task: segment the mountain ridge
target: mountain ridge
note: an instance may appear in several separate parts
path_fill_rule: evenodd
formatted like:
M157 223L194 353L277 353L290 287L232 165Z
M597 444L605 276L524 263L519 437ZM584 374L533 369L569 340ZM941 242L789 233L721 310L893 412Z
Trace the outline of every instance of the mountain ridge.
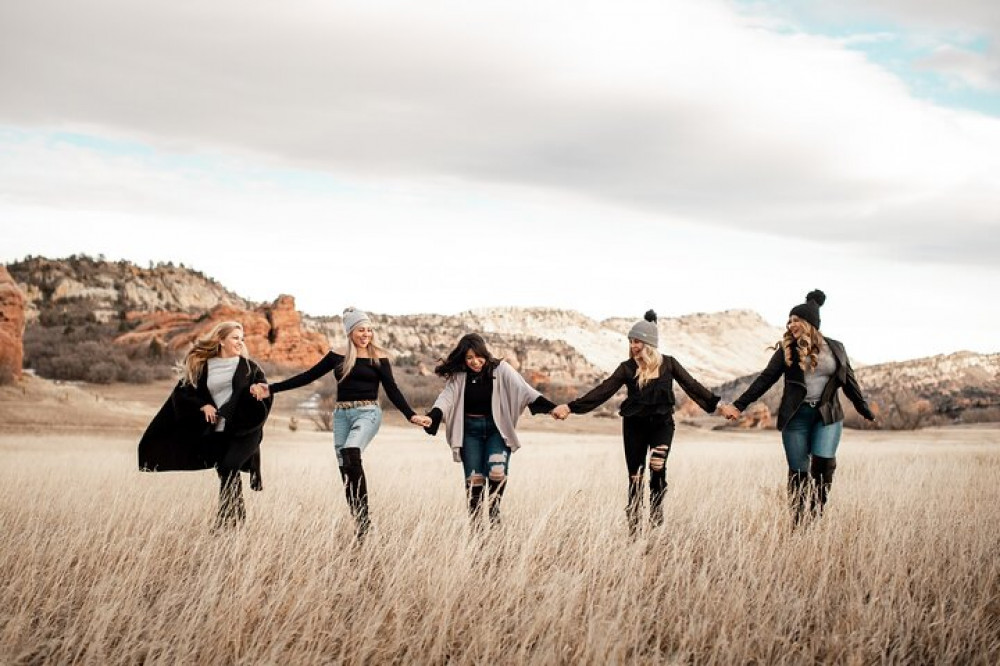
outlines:
M254 354L291 368L302 367L330 347L346 344L340 316L307 316L295 310L293 297L281 295L271 304L255 304L194 269L170 263L141 268L126 261L111 262L78 255L63 259L32 257L6 266L25 297L26 347L36 351L25 356L26 364L39 357L37 351L70 333L83 340L91 329L111 341L106 350L127 349L130 355L174 353L212 323L214 317L241 318L254 322ZM392 351L403 374L431 377L435 365L465 332L481 331L496 355L504 357L533 384L569 397L603 379L627 358L627 332L638 318L614 317L596 320L571 309L509 306L473 309L453 315L432 314L398 315L373 313L381 343ZM855 367L863 387L883 412L915 410L928 418L959 420L973 412L1000 417L1000 355L962 351L905 361ZM714 313L697 313L659 319L660 351L675 357L700 382L719 391L728 400L767 364L771 348L784 332L752 310L737 309ZM296 352L282 357L281 348ZM37 342L42 328L48 336ZM149 375L139 372L136 382Z

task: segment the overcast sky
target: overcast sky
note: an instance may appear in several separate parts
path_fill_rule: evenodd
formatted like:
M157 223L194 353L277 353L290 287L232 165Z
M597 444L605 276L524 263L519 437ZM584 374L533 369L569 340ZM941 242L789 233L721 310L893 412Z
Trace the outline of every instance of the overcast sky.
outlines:
M0 260L85 253L135 261L174 261L199 269L245 297L264 301L289 292L309 314L337 314L347 304L394 315L510 305L575 309L596 318L639 315L650 306L666 316L740 308L754 309L777 326L813 287L828 292L822 329L865 363L961 351L1000 352L995 291L1000 281L1000 16L994 0L876 0L723 2L718 0L431 2L229 1L33 0L0 5Z

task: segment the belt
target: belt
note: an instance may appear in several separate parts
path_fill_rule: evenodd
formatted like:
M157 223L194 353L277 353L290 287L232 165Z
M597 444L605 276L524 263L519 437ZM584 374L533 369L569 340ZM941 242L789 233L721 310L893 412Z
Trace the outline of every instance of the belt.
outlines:
M815 401L804 401L804 405L805 404L812 408L816 408L820 402L819 400Z
M334 404L334 409L348 409L366 406L378 406L378 400L359 400L357 401L339 401Z

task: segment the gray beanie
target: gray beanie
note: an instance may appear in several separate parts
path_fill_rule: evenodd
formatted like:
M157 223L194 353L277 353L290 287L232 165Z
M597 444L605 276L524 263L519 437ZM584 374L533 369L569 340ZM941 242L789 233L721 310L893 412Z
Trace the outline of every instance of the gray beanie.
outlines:
M343 323L345 331L348 335L355 328L360 325L366 323L371 326L371 321L369 317L365 312L352 307L348 307L343 312Z
M647 345L654 347L658 347L658 341L657 314L652 310L648 310L644 316L644 320L638 322L633 325L628 335L629 339L639 340Z

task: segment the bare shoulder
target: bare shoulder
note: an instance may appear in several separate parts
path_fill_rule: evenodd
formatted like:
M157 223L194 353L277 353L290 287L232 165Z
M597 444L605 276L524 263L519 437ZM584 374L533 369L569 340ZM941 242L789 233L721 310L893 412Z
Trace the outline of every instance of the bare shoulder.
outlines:
M341 356L346 356L347 351L346 346L344 347L331 348L331 353Z

